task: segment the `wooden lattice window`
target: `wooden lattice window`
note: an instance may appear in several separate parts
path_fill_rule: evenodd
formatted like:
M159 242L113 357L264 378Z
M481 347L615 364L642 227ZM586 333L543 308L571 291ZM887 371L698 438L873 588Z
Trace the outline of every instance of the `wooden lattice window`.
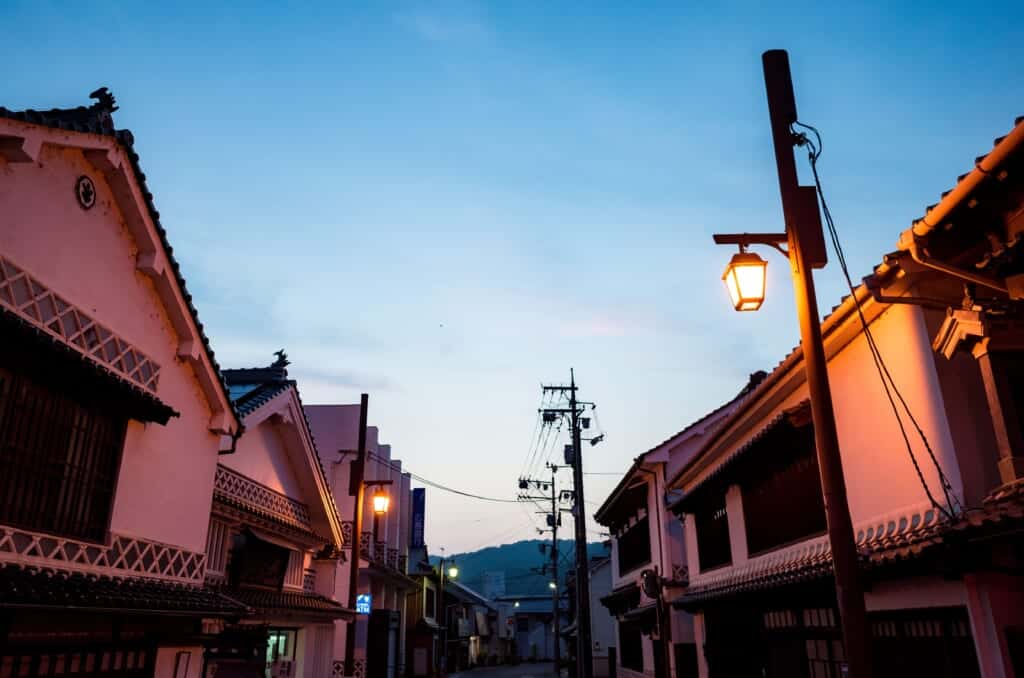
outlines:
M284 585L289 587L298 588L302 588L303 584L304 564L304 556L303 552L296 550L290 550L289 555L288 566L285 574Z
M125 416L115 415L46 387L25 376L0 368L0 523L66 536L102 542L108 527L127 423Z
M649 518L646 516L629 527L617 539L617 548L619 572L621 576L651 562L651 548Z
M725 496L724 492L713 497L697 510L695 517L695 523L697 535L698 557L700 570L704 571L731 563L731 547Z
M230 529L226 523L215 519L210 521L207 548L207 570L209 574L226 575L227 559Z

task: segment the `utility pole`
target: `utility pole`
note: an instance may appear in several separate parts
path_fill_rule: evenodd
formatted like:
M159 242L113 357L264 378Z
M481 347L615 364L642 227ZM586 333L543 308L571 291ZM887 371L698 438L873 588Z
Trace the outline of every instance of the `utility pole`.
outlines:
M349 609L355 610L357 605L360 559L360 547L363 519L364 489L368 406L368 393L361 394L357 453L355 458L351 463L349 483L349 494L354 497L354 509L349 590ZM345 674L354 677L356 635L357 620L347 623L345 658Z
M858 559L843 472L812 273L812 267L824 267L826 256L815 188L799 186L794 157L795 138L791 126L798 120L788 57L784 49L764 52L762 59L771 124L796 302L801 332L801 340L815 433L817 456L834 567L836 591L850 678L867 678L871 675L869 638L863 589L861 585Z
M589 587L589 565L587 556L586 515L584 493L580 419L581 407L593 403L581 403L577 398L577 387L575 383L574 370L570 369L570 386L544 386L543 391L567 392L569 397L569 407L564 409L556 408L547 408L542 411L546 414L566 414L570 416L573 455L572 459L573 477L573 513L575 520L575 562L577 610L577 677L582 678L592 678L593 671Z
M561 516L557 501L558 495L556 485L556 473L558 469L557 465L548 464L551 471L551 493L550 497L551 505L552 531L551 562L555 586L552 592L553 600L553 623L554 645L554 658L556 673L560 673L560 611L559 607L560 595L558 564L558 528Z
M559 580L558 549L558 529L561 518L561 511L559 507L560 494L557 488L557 471L564 467L548 463L545 465L551 471L551 481L528 478L520 478L519 485L520 489L525 490L532 485L538 489L550 489L550 496L530 496L524 493L519 495L518 499L522 501L550 501L550 512L545 511L540 512L546 516L547 530L537 530L542 534L549 529L552 533L550 551L551 570L554 584L552 592L553 616L553 643L556 672L560 666L561 653L560 630L560 593L558 585ZM547 573L547 565L543 565L535 570L544 577ZM545 545L541 545L542 552Z

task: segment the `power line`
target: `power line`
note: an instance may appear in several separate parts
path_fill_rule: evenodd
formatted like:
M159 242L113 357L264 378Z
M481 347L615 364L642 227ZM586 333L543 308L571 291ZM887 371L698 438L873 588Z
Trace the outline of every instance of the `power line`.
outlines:
M400 469L404 473L408 473L412 478L423 484L448 492L458 495L479 500L500 503L519 503L514 499L508 499L489 497L459 490L436 482L425 478L411 472L406 469ZM388 464L391 469L399 470L399 468L394 466L391 461L380 456L373 452L367 451L368 456L380 462Z
M834 221L826 201L817 168L817 162L823 150L821 135L815 127L796 121L795 125L808 130L815 135L817 145L805 133L794 132L800 145L808 145L808 157L829 235L858 316L877 371L891 409L897 421L906 449L918 478L931 505L950 520L955 518L954 513L957 509L952 487L939 462L924 432L918 423L885 363L865 317L856 293ZM941 505L934 497L924 477L895 400L898 399L921 440L938 474L941 487L947 506Z

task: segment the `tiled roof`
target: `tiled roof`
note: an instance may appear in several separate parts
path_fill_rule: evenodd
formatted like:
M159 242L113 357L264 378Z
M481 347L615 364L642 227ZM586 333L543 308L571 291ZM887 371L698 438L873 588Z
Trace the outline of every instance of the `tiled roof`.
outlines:
M78 132L98 134L114 138L125 150L132 164L132 169L153 224L158 234L169 263L212 366L219 376L218 382L227 403L231 402L220 368L191 296L187 289L186 283L167 237L167 233L160 221L160 217L139 162L139 156L134 149L134 135L128 130L115 130L112 115L118 109L112 95L103 86L89 95L98 101L88 107L80 106L73 109L52 109L44 111L33 110L15 111L0 107L0 117L53 128ZM241 417L235 413L237 419L241 424Z
M283 392L295 386L295 382L290 381L276 383L251 385L253 384L229 386L237 412L244 418ZM241 393L236 398L235 393Z
M245 607L233 600L208 589L139 578L121 578L35 569L8 564L0 570L0 607L35 608L57 608L67 611L78 609L84 611L97 609L168 614L234 617L245 613Z
M330 488L319 452L316 448L316 441L296 381L288 378L287 368L288 362L283 350L277 353L278 358L274 363L266 367L223 369L225 381L229 386L229 394L236 409L243 418L288 389L293 389L312 445L318 471L326 487ZM340 523L340 515L332 491L327 492L330 508Z
M810 401L803 401L797 405L782 411L762 425L760 429L747 439L745 443L734 450L731 454L718 460L713 470L689 488L687 492L670 506L670 510L678 514L684 510L695 496L699 494L702 488L719 478L764 437L788 420L809 417Z
M640 587L634 581L630 583L614 590L600 599L601 604L608 609L611 614L616 615L621 614L631 609L636 608L640 601L641 593Z
M633 464L625 473L617 485L612 490L594 514L595 521L606 526L606 513L610 510L633 476L642 464L646 456L677 438L685 434L725 409L742 400L766 378L767 373L759 370L750 375L747 384L732 398L688 425L662 442L636 457ZM716 428L721 423L717 422Z
M959 187L989 156L991 152L975 158L974 169L957 177L957 182L953 187L943 192L940 197L940 202ZM925 225L928 229L934 228L939 224L929 223L929 213L940 204L939 202L926 206L924 215L914 221L912 225L916 230ZM1024 116L1018 116L1014 122L1014 128L1006 135L994 139L993 144L993 150L997 147L1009 136L1017 129L1024 125Z
M930 509L880 522L876 525L860 525L856 531L856 541L863 569L869 570L917 558L943 543L958 542L968 536L1009 534L1019 530L1024 520L1024 481L1013 486L997 490L986 500L984 508L971 511L950 522L940 518L936 511ZM827 536L820 536L793 546L752 558L746 565L724 570L721 575L703 576L672 602L675 607L698 607L701 602L744 594L752 591L776 588L832 576L832 556Z
M80 352L0 305L0 329L5 341L4 352L16 351L17 346L34 346L45 347L48 358L46 367L61 371L65 381L78 371L95 375L110 386L110 392L128 405L125 411L126 415L139 421L166 424L171 417L178 417L179 413L159 399L156 395L111 370L97 361L88 359Z
M225 595L264 616L272 616L276 614L305 614L338 618L352 617L353 612L339 603L321 595L307 592L275 591L255 589L232 589L223 591Z

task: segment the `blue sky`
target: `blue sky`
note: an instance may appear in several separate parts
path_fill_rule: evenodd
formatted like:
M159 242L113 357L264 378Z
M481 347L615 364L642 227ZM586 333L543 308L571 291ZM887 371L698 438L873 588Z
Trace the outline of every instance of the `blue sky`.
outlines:
M98 85L110 86L121 106L115 122L133 131L150 186L219 358L226 367L266 363L284 346L307 402L356 402L361 391L371 392L371 420L415 473L492 496L511 497L530 445L542 381L563 380L574 365L585 397L596 401L606 443L586 450L588 470L611 473L736 392L751 371L772 368L798 340L786 266L770 255L769 300L757 315L730 311L719 277L731 252L710 242L713 231L781 230L781 216L760 67L763 49L790 50L800 117L824 133L821 171L854 274L866 275L900 233L1024 113L1024 34L1013 4L863 3L511 3L448 2L299 5L150 4L9 2L0 7L8 65L0 105L15 108L80 105ZM467 500L428 491L428 543L453 551L535 535L529 509ZM817 273L822 311L838 302L843 286L836 265ZM617 478L592 476L587 501L598 504Z

